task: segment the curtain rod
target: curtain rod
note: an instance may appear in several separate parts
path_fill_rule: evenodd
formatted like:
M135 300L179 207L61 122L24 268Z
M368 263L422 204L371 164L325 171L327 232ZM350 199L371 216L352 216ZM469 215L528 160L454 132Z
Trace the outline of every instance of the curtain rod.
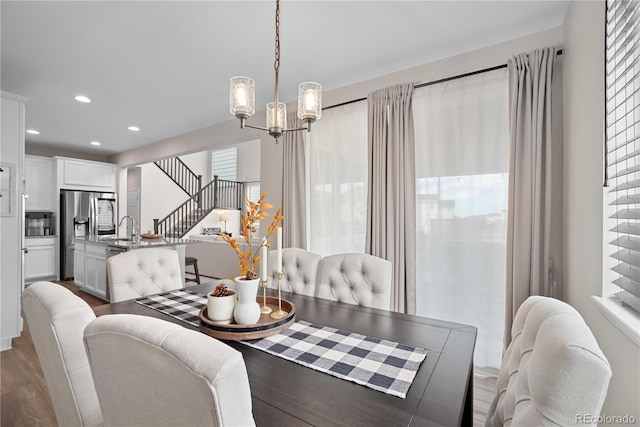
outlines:
M415 88L419 88L454 80L471 76L500 69L507 67L507 63L475 71L462 74L433 81L418 84L413 87ZM366 100L368 98L364 97L360 98L325 107L321 110L326 110L362 101ZM560 49L556 52L556 56L562 55L564 50Z

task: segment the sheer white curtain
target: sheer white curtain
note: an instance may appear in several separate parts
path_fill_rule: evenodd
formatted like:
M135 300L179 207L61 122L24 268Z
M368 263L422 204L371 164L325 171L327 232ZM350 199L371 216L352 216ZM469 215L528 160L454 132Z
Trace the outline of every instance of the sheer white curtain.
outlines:
M349 252L364 253L365 240L367 190L367 103L363 101L323 111L323 119L315 123L310 134L308 178L309 182L308 197L309 250L324 256L332 254Z
M499 368L501 362L504 326L509 142L509 105L508 74L506 68L416 89L413 99L416 151L416 276L417 314L425 316L474 325L479 329L475 353L475 366Z

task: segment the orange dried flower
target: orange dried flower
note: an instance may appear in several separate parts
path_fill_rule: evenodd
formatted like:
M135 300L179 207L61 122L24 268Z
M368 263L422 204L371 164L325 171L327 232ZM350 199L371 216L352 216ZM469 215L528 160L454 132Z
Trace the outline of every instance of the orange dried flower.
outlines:
M223 240L230 244L238 256L239 261L238 264L241 270L240 276L244 276L245 280L251 280L259 277L257 272L260 264L260 255L258 250L254 255L251 249L252 236L257 230L254 224L269 217L266 209L272 209L274 206L263 201L267 193L262 193L257 202L252 202L246 197L245 199L246 211L241 214L241 225L240 234L244 237L249 251L241 251L236 240L223 233L219 234ZM267 239L274 234L276 229L285 217L281 214L281 210L279 207L275 213L260 246L265 245L269 247Z

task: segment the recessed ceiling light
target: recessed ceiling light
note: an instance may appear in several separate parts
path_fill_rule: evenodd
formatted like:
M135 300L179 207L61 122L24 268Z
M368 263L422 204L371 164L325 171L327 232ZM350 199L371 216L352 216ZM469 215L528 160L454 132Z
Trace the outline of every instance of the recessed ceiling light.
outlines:
M130 126L127 128L131 131L137 132L140 131L140 128L136 126Z
M83 95L78 95L74 97L76 98L75 99L80 102L86 103L90 103L91 101L91 99Z
M40 132L34 129L30 129L26 130L27 133L35 135L39 135L40 133Z
M90 142L90 144L96 146L100 146L101 144L101 143L97 141L94 141Z

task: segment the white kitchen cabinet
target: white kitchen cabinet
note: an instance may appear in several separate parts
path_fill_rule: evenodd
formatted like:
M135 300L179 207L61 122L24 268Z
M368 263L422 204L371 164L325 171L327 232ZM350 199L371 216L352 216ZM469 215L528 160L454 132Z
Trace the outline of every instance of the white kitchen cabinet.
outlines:
M81 288L85 291L108 301L107 290L108 286L106 268L106 262L108 247L103 245L86 243L74 243L74 280L77 286Z
M16 183L15 173L17 165L6 162L0 162L0 215L5 216L9 216L15 214L15 192L14 188Z
M22 328L21 309L21 303L20 299L24 283L23 259L24 219L22 212L22 193L24 193L24 164L25 106L26 98L4 92L0 92L0 157L3 169L5 165L10 165L12 170L7 176L1 173L2 189L2 206L7 212L0 214L0 228L1 232L0 245L0 294L0 350L5 350L11 348L13 338L20 336Z
M85 254L85 291L89 292L103 299L107 299L107 274L106 269L107 247L102 245L97 245L87 244Z
M85 288L85 243L74 243L74 281L77 286L81 288Z
M117 166L113 164L57 157L56 162L58 185L59 188L77 190L109 192L115 192L116 188Z
M26 211L54 211L53 195L54 189L54 177L53 170L54 162L52 158L27 155L26 158L26 170L25 174L26 184L26 192L29 197L26 201Z
M41 280L50 280L56 278L56 269L55 260L57 237L44 237L42 238L26 238L25 264L25 283L28 284Z

